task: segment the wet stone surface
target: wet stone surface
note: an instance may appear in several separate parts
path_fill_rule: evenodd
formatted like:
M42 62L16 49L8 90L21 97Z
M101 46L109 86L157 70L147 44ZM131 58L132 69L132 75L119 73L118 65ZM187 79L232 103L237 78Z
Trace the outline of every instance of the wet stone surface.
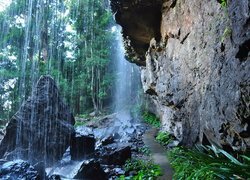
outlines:
M39 80L31 96L23 104L18 111L10 120L6 128L6 132L0 146L0 158L4 158L11 160L18 158L23 159L35 164L35 163L43 161L48 165L52 165L57 161L61 159L63 154L69 145L71 140L71 136L74 132L74 118L68 106L65 104L60 96L59 91L54 80L49 76L42 76Z
M39 176L38 171L36 171L34 167L29 164L28 162L20 160L16 160L14 161L10 161L6 162L1 165L0 166L0 179L3 180L21 180L25 179L30 180L37 180L41 179L41 176Z
M84 159L81 157L72 156L71 147L65 152L63 158L60 163L50 169L46 169L48 176L49 174L50 179L62 178L79 179L88 179L92 180L99 179L115 179L121 175L125 173L123 166L127 160L131 158L134 154L138 153L138 148L143 146L142 139L142 135L144 131L144 126L136 123L131 123L135 120L128 114L121 113L123 114L115 114L107 116L102 118L98 121L94 123L90 121L90 125L77 127L76 130L76 137L81 137L77 146L76 146L78 153L82 154L86 153L84 151L90 148L93 150L93 143L88 147L78 145L82 143L87 139L84 138L93 138L95 140L94 153L84 157Z

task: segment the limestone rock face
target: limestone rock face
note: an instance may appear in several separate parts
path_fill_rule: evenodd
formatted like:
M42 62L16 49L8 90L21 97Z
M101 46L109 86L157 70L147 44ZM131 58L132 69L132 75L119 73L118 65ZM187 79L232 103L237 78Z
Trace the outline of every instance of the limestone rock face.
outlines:
M33 163L42 161L47 164L51 164L60 159L67 148L70 144L70 139L74 131L73 124L74 126L74 119L69 109L60 98L58 89L53 79L49 76L42 76L39 80L32 94L19 110L11 119L6 129L6 133L0 145L0 156L9 159L21 158L22 159L28 160Z
M250 47L250 3L248 0L234 1L228 1L227 7L222 7L219 1L201 0L190 0L186 1L176 0L166 0L161 3L161 16L159 29L161 36L161 41L157 37L153 38L151 33L147 35L153 39L145 41L149 48L145 54L145 58L140 60L145 66L141 68L141 75L144 91L150 95L157 109L162 121L163 129L169 131L180 141L185 145L192 145L200 142L215 144L222 147L227 147L231 149L243 150L250 146L250 59L249 55ZM139 15L140 11L133 8L133 3L136 4L137 0L133 0L131 4L126 7L126 12L119 12L124 15L132 10L134 16ZM127 29L132 24L128 21L117 20L126 31L133 35L133 28ZM136 52L137 46L132 44L127 50L135 49L135 53L140 54L141 52ZM143 0L139 3L148 2L147 0ZM120 2L120 5L126 1L125 0ZM135 37L131 36L131 42ZM135 36L139 33L135 32Z

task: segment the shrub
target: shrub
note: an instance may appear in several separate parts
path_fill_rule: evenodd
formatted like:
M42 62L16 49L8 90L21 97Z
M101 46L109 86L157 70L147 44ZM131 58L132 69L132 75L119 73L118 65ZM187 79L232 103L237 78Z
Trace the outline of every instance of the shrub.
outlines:
M147 179L156 180L157 178L158 177L162 175L160 166L152 163L152 162L135 159L136 160L131 160L126 162L125 166L125 170L127 174L132 171L135 172L137 172L137 174L133 176L127 176L123 175L119 177L119 180L142 180Z
M220 3L222 7L226 7L227 5L227 0L221 0L221 2Z
M160 143L161 145L166 146L167 145L173 140L171 136L168 132L164 132L160 131L157 135L156 137L156 141Z
M157 128L159 128L161 124L160 121L160 119L156 117L156 115L152 113L146 112L143 113L143 118L145 122Z
M77 121L76 119L74 126L75 127L82 126L86 125L86 122L82 121Z
M174 175L174 179L182 180L201 179L211 180L216 179L246 179L250 177L250 156L241 156L242 162L235 158L224 150L216 148L215 146L198 146L194 149L190 149L179 147L172 149L168 154L169 159L171 164L174 169L175 173Z

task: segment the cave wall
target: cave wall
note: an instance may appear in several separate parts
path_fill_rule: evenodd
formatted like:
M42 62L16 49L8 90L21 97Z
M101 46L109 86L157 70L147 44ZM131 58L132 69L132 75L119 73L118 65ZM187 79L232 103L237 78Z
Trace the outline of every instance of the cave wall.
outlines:
M141 77L144 91L151 95L151 99L153 100L162 121L162 128L170 132L184 145L192 146L195 143L199 143L208 141L212 144L237 150L244 150L250 146L250 56L250 0L228 0L227 6L223 7L219 1L213 0L172 0L158 1L157 7L160 7L161 19L157 18L155 6L150 0L143 0L139 1L135 0L119 1L120 11L116 11L116 16L121 17L125 13L133 12L131 16L143 16L143 12L150 15L149 6L153 5L152 18L156 21L160 21L160 27L154 26L148 28L154 29L148 34L143 30L147 37L144 43L148 45L148 49L143 51L136 51L136 44L131 43L126 47L128 54L141 56L144 52L144 57L139 59L141 67ZM118 22L124 29L125 45L128 37L132 42L138 34L131 26L131 21L118 18ZM146 18L137 25L142 27L150 25ZM147 11L143 11L143 1L147 6ZM121 10L124 4L126 4L126 11ZM159 29L161 38L160 40L157 33ZM116 5L113 3L113 11Z

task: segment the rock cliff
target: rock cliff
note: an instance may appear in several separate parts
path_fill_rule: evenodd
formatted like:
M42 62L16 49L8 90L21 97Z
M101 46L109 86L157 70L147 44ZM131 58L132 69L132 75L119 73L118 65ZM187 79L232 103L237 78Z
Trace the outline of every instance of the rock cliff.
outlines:
M244 150L250 146L250 41L250 0L227 1L215 0L111 0L111 6L116 20L123 28L124 43L130 60L141 66L141 77L144 91L150 95L161 118L163 128L173 134L182 144L190 146L196 143L208 143L237 150Z

